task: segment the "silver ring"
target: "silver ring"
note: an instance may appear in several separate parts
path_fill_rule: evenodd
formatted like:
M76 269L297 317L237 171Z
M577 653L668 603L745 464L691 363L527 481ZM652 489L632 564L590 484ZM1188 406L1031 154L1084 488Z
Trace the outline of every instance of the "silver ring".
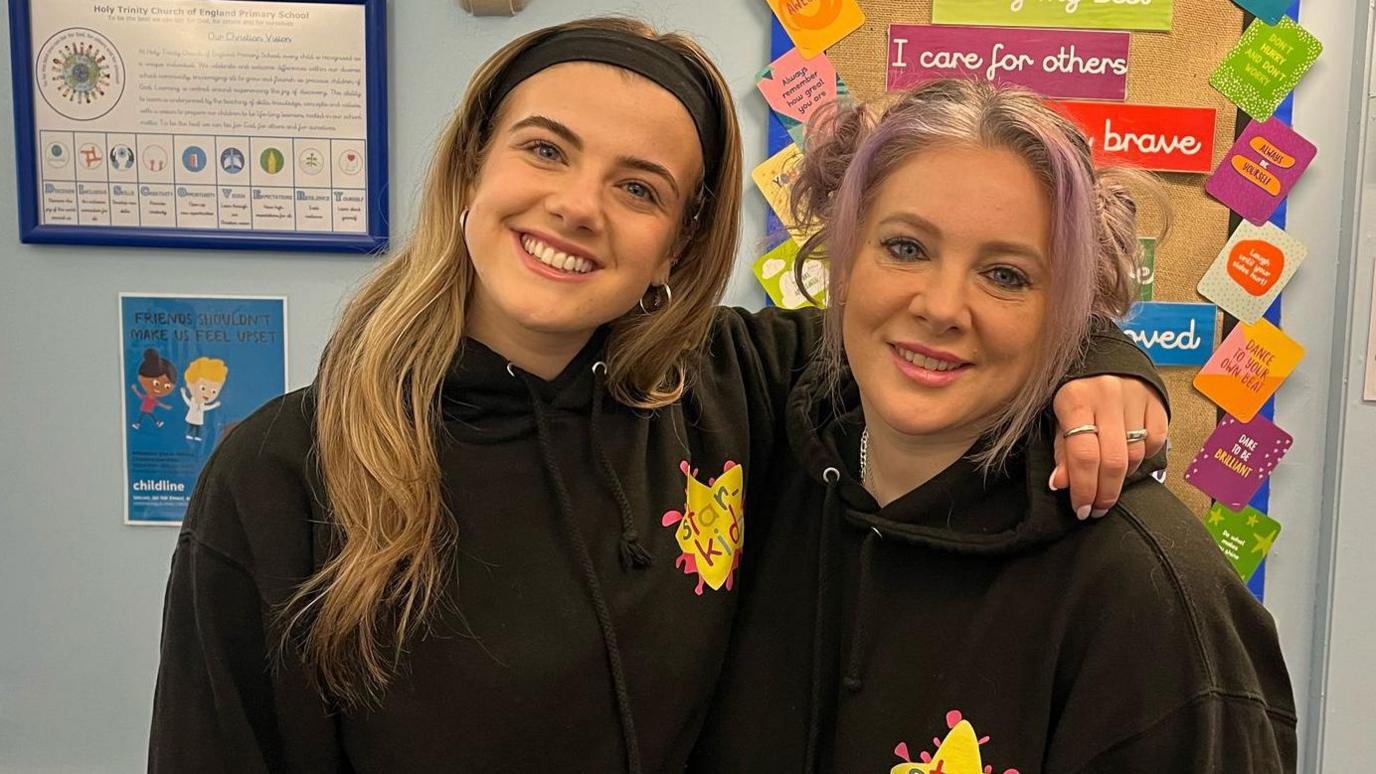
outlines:
M1069 429L1063 433L1063 437L1067 439L1078 435L1087 434L1098 435L1098 427L1094 424L1086 424Z
M1149 431L1145 429L1138 429L1134 430L1130 430L1126 432L1126 440L1128 444L1141 442L1145 442L1149 435Z

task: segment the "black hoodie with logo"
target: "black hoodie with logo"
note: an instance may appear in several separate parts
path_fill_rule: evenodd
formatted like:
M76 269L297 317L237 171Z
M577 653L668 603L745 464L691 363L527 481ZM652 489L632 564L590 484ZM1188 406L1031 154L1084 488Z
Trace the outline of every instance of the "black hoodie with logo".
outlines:
M457 550L445 599L427 633L407 643L401 671L374 709L344 711L321 700L302 664L291 654L273 664L277 614L301 582L332 556L332 530L313 456L313 392L303 389L271 402L226 436L201 477L180 535L168 588L150 748L150 771L376 772L682 771L718 683L739 593L738 563L756 547L743 539L754 508L755 468L785 457L782 407L819 335L817 313L720 311L706 361L686 398L658 411L634 410L613 400L602 382L604 335L597 335L557 378L545 381L523 373L483 345L469 340L444 384L439 459L447 506L457 523ZM1125 357L1121 338L1095 348L1107 354L1084 372L1155 376L1141 353Z
M756 486L751 538L755 548L742 565L743 598L719 693L691 769L715 774L813 771L907 774L1156 774L1160 772L1293 772L1296 764L1295 714L1291 689L1272 619L1242 584L1195 516L1150 476L1134 477L1106 518L1078 523L1062 494L1046 487L1053 463L1049 416L1002 470L987 476L966 458L882 509L857 479L862 416L853 382L835 404L809 374L789 400L787 431L795 460L778 459Z

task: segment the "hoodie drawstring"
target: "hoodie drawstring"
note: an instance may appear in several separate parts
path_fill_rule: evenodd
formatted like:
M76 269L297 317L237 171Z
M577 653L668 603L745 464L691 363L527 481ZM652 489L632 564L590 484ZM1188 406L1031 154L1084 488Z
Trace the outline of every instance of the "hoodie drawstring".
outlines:
M831 583L829 538L833 524L839 522L839 508L837 504L840 470L828 467L822 474L827 486L823 511L823 523L818 548L817 581L817 594L815 602L812 653L812 666L808 734L805 752L804 773L818 771L819 741L821 724L824 637L824 618L831 594Z
M852 618L852 644L843 679L843 686L853 693L857 693L863 689L863 676L869 643L869 629L867 625L867 610L872 579L871 569L873 546L884 537L877 528L871 527L862 544L859 560L859 575L854 612Z
M533 384L522 377L522 382L528 388L533 406L539 443L547 471L550 475L560 506L560 516L565 530L573 544L600 627L613 684L627 759L627 769L630 774L641 774L642 768L629 692L617 639L615 626L587 544L575 520L571 499L551 444L548 423L543 404ZM510 365L507 371L517 376Z
M653 562L653 554L639 542L639 535L634 526L634 513L617 474L608 457L600 439L600 423L603 403L605 364L600 361L593 365L594 385L590 433L592 448L604 480L612 491L619 508L622 526L620 549L622 566L626 569L649 567Z

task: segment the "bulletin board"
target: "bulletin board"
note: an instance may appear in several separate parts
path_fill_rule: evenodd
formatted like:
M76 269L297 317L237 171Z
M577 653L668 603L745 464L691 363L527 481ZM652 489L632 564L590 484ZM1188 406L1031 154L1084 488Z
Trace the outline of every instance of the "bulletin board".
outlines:
M1254 17L1230 0L1175 0L1170 31L1132 31L1124 103L1212 108L1217 112L1209 170L1217 169L1251 118L1210 83L1210 76L1235 47ZM1204 190L1209 173L1158 172L1172 206L1170 232L1156 246L1153 301L1195 303L1205 302L1196 287L1243 219ZM824 51L851 95L865 102L884 98L889 74L890 24L931 25L934 0L859 0L865 23ZM1202 519L1208 519L1216 501L1183 478L1220 423L1232 419L1193 385L1200 368L1160 368L1169 389L1173 414L1166 485ZM1149 197L1139 197L1142 236L1153 236L1161 231L1162 214ZM772 56L781 56L795 45L785 28L775 18ZM1213 319L1216 334L1210 350L1229 333L1238 321L1220 308ZM789 145L789 137L778 122L771 122L770 153ZM1269 477L1246 505L1265 513L1269 503ZM1250 577L1249 586L1259 598L1264 586L1264 563ZM1288 125L1293 94L1276 109L1275 118ZM1279 298L1266 310L1264 318L1279 327ZM1285 215L1283 200L1269 222L1283 228ZM1274 418L1273 398L1258 411L1258 417ZM1298 1L1288 13L1298 19Z

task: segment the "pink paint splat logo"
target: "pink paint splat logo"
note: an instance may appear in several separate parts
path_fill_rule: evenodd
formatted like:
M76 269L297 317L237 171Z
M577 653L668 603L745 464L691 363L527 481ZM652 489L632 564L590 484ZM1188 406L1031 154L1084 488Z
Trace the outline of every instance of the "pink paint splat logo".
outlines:
M984 765L981 760L980 746L989 741L989 736L978 737L971 723L963 718L960 710L952 710L946 714L946 722L949 732L944 739L932 738L936 749L935 753L921 752L918 763L911 760L907 743L899 743L893 751L903 762L891 768L890 774L993 774L994 770L991 765ZM1005 769L1002 774L1020 774L1016 769Z
M743 467L729 460L724 463L722 474L703 485L697 478L697 472L686 460L679 465L686 478L684 511L667 511L662 518L663 526L676 528L676 540L682 552L674 566L682 567L685 574L699 576L695 593L702 596L705 584L715 590L731 590L735 571L739 565L744 536L744 507L743 502L744 474Z

